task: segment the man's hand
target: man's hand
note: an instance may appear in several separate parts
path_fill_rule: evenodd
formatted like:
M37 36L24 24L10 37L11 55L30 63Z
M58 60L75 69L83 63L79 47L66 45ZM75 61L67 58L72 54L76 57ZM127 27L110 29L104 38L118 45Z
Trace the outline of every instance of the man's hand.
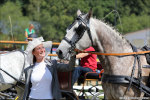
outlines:
M79 59L85 57L89 55L89 53L80 53L76 55L76 58Z

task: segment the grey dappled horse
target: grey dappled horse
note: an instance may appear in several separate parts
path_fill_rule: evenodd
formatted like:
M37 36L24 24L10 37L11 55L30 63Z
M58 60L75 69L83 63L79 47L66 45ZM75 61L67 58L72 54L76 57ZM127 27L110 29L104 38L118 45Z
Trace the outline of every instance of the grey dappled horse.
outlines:
M64 38L57 49L57 53L60 59L68 59L68 61L70 57L74 51L72 51L76 48L82 50L83 50L91 46L93 46L97 52L104 53L124 53L133 52L133 48L131 44L116 31L111 27L107 24L100 20L91 17L92 13L91 9L88 14L82 14L80 10L78 10L77 13L77 19L67 28L65 37ZM138 67L138 63L135 57L131 55L127 56L111 56L97 55L100 60L104 69L104 73L103 78L105 79L102 83L103 89L107 99L111 100L126 99L137 99L133 97L139 97L138 99L140 99L143 97L144 93L134 86L132 81L129 80L136 76L141 74L143 76L138 78L142 78L141 81L144 84L146 84L150 72L150 68L141 68L142 70L142 74L141 71L138 72L138 68L140 70ZM138 55L138 59L139 58L141 62L141 66L145 65L149 65L147 63L144 55L140 55L140 59ZM128 80L122 80L124 81L118 80L121 82L119 83L116 82L114 78L119 79L118 75L121 75L120 79L124 79L127 78ZM109 80L106 79L106 75L107 77ZM131 76L130 78L131 74L132 72L132 78ZM125 98L127 97L132 97L130 98ZM139 49L136 51L140 51Z
M29 66L26 61L26 56L25 52L17 51L11 51L13 52L3 53L5 54L0 54L0 91L2 91L12 87L12 86L16 86L15 87L17 91L17 94L19 98L19 100L21 100L22 95L23 97L24 88L24 84L23 84L25 79L24 76L23 72L25 67Z

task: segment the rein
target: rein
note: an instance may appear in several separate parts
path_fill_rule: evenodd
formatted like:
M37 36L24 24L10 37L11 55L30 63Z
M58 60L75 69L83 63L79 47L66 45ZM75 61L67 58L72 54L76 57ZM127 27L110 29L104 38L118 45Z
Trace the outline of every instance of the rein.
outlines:
M148 53L150 53L150 51L142 51L136 52L122 53L103 53L91 51L87 51L76 49L75 50L76 52L81 53L89 53L99 55L113 56L122 56L135 55L140 55Z

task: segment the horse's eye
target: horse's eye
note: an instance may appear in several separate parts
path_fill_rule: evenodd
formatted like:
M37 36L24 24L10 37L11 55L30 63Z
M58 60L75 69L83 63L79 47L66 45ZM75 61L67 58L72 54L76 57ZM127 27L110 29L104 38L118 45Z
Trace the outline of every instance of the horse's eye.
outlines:
M82 24L81 24L78 26L79 27L74 29L77 34L80 35L84 32L86 27Z
M77 32L77 28L73 28L75 29L72 31Z

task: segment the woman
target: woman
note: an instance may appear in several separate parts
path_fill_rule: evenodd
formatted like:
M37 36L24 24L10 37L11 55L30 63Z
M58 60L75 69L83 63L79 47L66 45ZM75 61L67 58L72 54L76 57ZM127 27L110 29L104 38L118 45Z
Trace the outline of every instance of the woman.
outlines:
M28 61L30 64L30 66L29 67L25 69L25 75L26 81L25 90L23 98L23 100L60 100L61 96L61 92L60 92L58 79L57 75L57 71L69 71L73 70L75 63L75 56L71 57L69 64L57 63L56 59L51 61L47 59L47 56L50 52L52 46L52 42L50 41L46 42L42 42L44 38L40 37L40 38L36 38L29 42L25 51L26 52L28 53Z
M35 33L34 26L33 24L29 24L29 28L26 28L25 31L25 39L27 40L29 38L36 38L37 37Z

